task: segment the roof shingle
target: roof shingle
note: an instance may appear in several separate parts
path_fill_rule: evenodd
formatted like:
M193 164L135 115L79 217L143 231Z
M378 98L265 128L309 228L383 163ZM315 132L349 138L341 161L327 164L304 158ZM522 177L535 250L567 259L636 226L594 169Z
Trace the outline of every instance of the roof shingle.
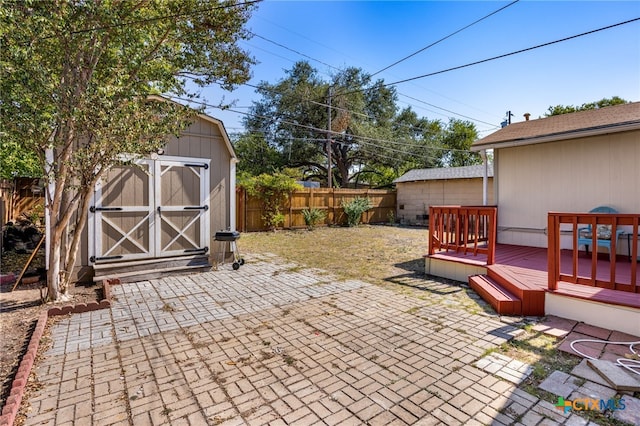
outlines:
M554 116L511 124L473 143L472 150L477 150L511 142L535 143L536 139L558 137L558 139L568 139L575 135L575 137L584 137L586 132L610 133L628 130L635 128L640 128L640 102L635 102L596 109Z
M458 179L479 178L483 177L484 165L473 165L471 166L441 168L419 169L414 169L409 171L395 180L394 183L398 183L433 180ZM493 165L488 163L488 176L493 177Z

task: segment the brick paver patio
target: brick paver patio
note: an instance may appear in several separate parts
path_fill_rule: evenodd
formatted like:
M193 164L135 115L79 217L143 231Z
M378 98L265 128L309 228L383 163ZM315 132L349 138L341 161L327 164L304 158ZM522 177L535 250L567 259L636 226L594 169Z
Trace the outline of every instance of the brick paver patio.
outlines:
M225 266L218 271L115 286L112 309L73 315L57 322L51 328L52 344L35 369L41 389L31 394L26 424L164 425L266 425L343 425L572 424L588 424L585 420L517 389L517 384L527 367L500 359L494 369L484 361L475 365L485 352L512 338L519 329L478 308L476 313L462 307L446 294L460 289L433 282L442 289L424 298L398 293L358 281L341 281L321 271L304 269L269 256L253 257L236 272ZM497 370L510 372L502 377L494 374Z

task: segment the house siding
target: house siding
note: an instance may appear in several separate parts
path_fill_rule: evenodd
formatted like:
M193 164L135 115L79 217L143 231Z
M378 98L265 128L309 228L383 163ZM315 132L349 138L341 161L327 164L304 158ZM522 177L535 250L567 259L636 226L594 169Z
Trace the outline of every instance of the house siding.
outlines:
M497 203L499 207L498 228L498 243L546 247L547 211L567 212L587 212L600 205L606 205L614 208L621 213L640 213L640 130L564 141L497 149L496 156L497 196ZM564 235L561 247L569 248L571 243L569 235ZM620 241L618 247L618 253L626 253L626 244Z
M397 218L401 223L415 225L426 225L429 221L422 215L427 215L429 206L438 205L482 205L483 191L482 178L473 178L469 179L436 180L428 181L404 182L396 184L397 192ZM488 204L493 204L493 178L489 177L488 182Z

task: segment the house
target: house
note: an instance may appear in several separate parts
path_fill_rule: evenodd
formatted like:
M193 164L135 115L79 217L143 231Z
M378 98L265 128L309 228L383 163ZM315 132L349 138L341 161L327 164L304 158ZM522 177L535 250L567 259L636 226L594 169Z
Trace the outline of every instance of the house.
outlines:
M640 336L640 288L638 277L640 202L640 102L514 123L472 144L472 151L493 151L494 189L495 208L446 210L436 206L430 210L430 249L426 261L427 273L466 281L500 313L523 315L552 314ZM579 228L602 225L623 232L610 243L616 256L602 255L592 250L588 254L577 245ZM587 213L598 206L609 206L618 214Z
M125 281L141 277L149 278L169 272L193 272L210 268L212 251L215 255L212 236L218 230L235 230L235 179L237 159L222 121L204 114L197 114L193 122L177 137L172 136L163 150L148 158L138 160L135 166L115 167L96 186L81 249L79 280L117 278Z
M547 211L587 212L598 206L604 205L612 207L622 213L640 213L640 102L632 103L520 122L509 125L475 142L470 150L477 151L493 150L495 178L494 183L495 202L499 206L498 243L546 247ZM618 248L620 253L627 250L621 244Z
M487 200L483 200L483 178L485 171L485 165L476 165L460 167L420 169L414 169L409 171L395 180L397 195L397 209L396 216L402 224L419 225L426 225L428 221L428 211L430 205L477 205L493 203L493 165L488 163L486 173L488 180Z

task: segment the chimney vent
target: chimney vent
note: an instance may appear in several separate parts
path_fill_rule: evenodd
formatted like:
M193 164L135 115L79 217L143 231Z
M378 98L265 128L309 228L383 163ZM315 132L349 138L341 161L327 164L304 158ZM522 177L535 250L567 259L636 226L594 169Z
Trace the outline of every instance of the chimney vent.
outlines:
M525 113L524 116L526 121L529 121L530 115L532 114L528 113Z

